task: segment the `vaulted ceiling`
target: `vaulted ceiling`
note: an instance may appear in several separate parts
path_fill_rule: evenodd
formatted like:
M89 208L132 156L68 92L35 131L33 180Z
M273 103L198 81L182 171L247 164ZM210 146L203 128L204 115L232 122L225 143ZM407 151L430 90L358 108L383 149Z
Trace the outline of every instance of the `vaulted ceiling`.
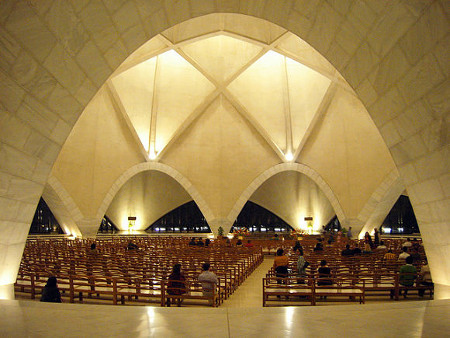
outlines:
M315 189L328 190L316 204L318 210L328 210L319 220L323 223L337 213L343 218L356 219L374 192L394 168L389 152L365 109L352 90L328 61L300 38L277 26L255 18L233 15L219 14L196 19L178 25L156 36L141 47L120 65L87 107L72 132L53 169L53 176L59 181L78 207L83 219L91 221L106 211L120 187L116 182L128 169L141 163L161 163L174 172L165 172L180 182L176 175L188 181L183 187L193 187L188 192L197 203L212 227L231 224L245 202L271 174L267 174L273 167L285 163L298 163L308 168L310 177L315 176ZM297 227L299 216L285 211L301 209L297 205L308 202L286 193L286 200L270 202L271 198L259 191L258 199L263 200L266 207ZM137 198L143 206L148 187L125 198L119 194L111 206L122 211L109 209L110 214L129 214ZM178 202L166 201L157 207L159 199L151 198L153 207L142 207L146 223L161 217L161 212L176 207ZM266 185L264 192L274 191Z

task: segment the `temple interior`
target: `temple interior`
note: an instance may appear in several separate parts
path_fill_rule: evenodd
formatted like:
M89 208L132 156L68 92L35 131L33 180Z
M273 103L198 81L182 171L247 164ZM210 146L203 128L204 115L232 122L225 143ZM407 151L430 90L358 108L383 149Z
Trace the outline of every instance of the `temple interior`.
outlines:
M44 1L3 0L0 5L0 305L2 313L0 333L7 336L88 335L242 336L344 335L358 332L370 336L445 336L449 328L450 267L449 90L449 2L444 0L418 1L332 1L324 0L204 1L102 0ZM271 255L260 256L262 264L245 271L236 291L217 308L189 306L181 309L168 309L157 306L115 306L99 304L45 304L14 294L29 248L39 236L28 235L39 201L43 199L60 227L61 234L42 238L88 244L108 237L97 233L103 221L114 225L117 239L168 236L148 229L176 209L193 202L203 217L200 233L182 233L185 225L180 223L170 236L214 238L238 229L236 221L249 201L287 223L290 232L317 236L324 226L336 218L343 229L351 228L355 244L380 227L401 195L409 199L420 231L421 253L427 258L434 285L433 300L377 301L369 304L263 307L262 280L274 262ZM191 324L199 315L208 319L203 323ZM387 325L380 328L374 324L388 319ZM252 261L252 253L238 259ZM155 251L160 252L165 244L157 244ZM43 328L43 320L53 322Z

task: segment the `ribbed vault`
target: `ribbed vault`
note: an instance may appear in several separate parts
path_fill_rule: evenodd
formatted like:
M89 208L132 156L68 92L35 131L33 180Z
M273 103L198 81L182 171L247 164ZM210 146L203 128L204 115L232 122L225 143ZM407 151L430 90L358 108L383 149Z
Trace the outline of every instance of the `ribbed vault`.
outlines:
M365 108L348 85L328 61L300 38L277 26L255 18L225 14L216 14L183 23L155 36L130 55L116 70L85 109L60 154L52 172L79 207L84 218L79 227L95 229L105 211L120 224L129 216L141 215L137 224L143 229L164 213L187 201L186 193L199 204L200 210L207 210L206 219L214 231L220 226L229 229L245 202L242 197L253 191L269 210L295 210L316 214L315 230L334 213L340 214L341 222L358 227L365 223L353 224L366 202L388 174L395 169L389 153ZM283 163L307 166L314 182L320 177L321 185L310 184L306 177L289 179L296 187L286 187L292 194L280 194L284 200L272 197L277 180L269 180L264 189L257 191L267 173L272 176L275 167ZM156 163L178 174L169 179L155 180L158 174L141 174L139 179L126 176L143 163ZM304 207L305 196L321 196L313 206ZM302 226L298 216L289 215L295 229ZM174 181L190 183L177 193ZM125 176L134 181L129 184L123 181ZM144 205L142 201L152 201L152 205ZM164 194L174 196L170 202Z

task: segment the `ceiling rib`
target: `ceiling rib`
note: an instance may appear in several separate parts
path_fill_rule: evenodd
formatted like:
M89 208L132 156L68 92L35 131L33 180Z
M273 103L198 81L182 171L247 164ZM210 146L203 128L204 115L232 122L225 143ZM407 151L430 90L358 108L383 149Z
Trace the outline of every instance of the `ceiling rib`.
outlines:
M314 64L305 60L299 58L294 54L289 52L282 49L277 46L274 46L273 51L274 51L299 63L311 69L324 76L333 82L335 82L341 84L346 84L345 82L337 71L333 71L333 74L329 74L325 72Z
M159 78L160 73L159 56L156 56L155 69L153 83L153 89L152 102L150 115L151 117L150 121L149 144L149 156L151 159L155 159L157 154L157 149L155 148L156 140L156 127L158 111L157 110L158 101L157 92L157 82Z
M112 82L109 79L106 83L106 91L110 98L115 111L124 121L131 133L133 139L137 145L140 152L142 154L146 161L150 161L148 154L143 145L128 115Z
M262 137L274 151L284 163L285 160L284 153L278 146L274 140L272 139L268 133L259 123L248 111L228 90L223 90L223 94L236 110L242 116L255 128Z
M283 94L284 108L285 119L286 133L286 149L285 160L291 161L293 159L288 157L293 156L293 143L292 126L292 122L290 106L289 80L288 75L286 61L286 57L283 57L283 65L284 71L281 76L283 77L282 82L283 89L284 96Z
M164 148L160 150L156 156L155 160L159 160L176 141L191 125L205 110L209 107L219 94L220 92L217 88L203 100L185 120L178 128L172 136L169 141L164 147Z
M316 111L304 134L300 143L294 155L293 161L297 160L301 151L310 137L313 130L320 124L324 117L336 93L338 86L335 82L331 82Z
M173 135L167 144L156 156L155 160L159 160L170 147L196 119L200 116L202 112L206 110L219 94L223 93L239 113L254 126L254 127L261 135L280 158L284 161L285 159L283 152L271 138L267 132L232 95L225 88L254 63L274 46L287 36L287 32L285 32L276 39L269 45L261 44L263 48L256 56L251 59L231 76L221 84L220 84L205 70L196 62L185 53L179 46L180 44L174 45L170 40L163 36L162 39L176 51L212 83L216 86L216 90L206 97L204 101L190 114ZM215 36L220 34L222 32L218 32L209 34L209 36Z
M164 53L171 50L173 46L165 44L167 45L167 46L161 49L156 50L151 53L143 55L139 57L135 57L134 60L132 60L123 65L120 65L116 70L111 76L110 78L114 77L148 60L156 56ZM161 35L158 35L154 38L157 38L161 40ZM133 56L130 57L133 58Z

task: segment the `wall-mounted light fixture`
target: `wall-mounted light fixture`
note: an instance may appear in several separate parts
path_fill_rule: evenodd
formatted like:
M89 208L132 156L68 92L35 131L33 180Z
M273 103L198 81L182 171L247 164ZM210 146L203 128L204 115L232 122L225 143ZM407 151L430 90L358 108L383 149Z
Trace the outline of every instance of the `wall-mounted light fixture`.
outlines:
M128 219L128 230L133 230L134 226L135 226L137 217L133 216L129 216Z

